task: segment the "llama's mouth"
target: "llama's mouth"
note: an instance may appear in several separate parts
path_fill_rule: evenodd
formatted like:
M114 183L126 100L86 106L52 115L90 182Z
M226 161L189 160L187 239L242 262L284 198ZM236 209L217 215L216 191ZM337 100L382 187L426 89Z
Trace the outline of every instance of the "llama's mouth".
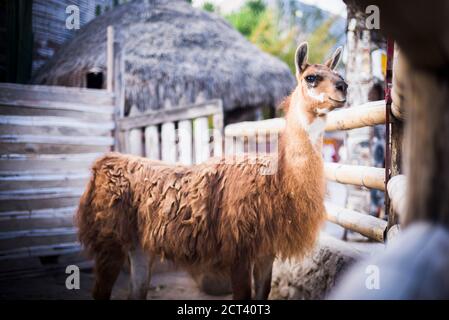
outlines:
M334 98L329 97L329 101L330 100L334 102L341 103L339 104L344 104L346 101L346 99L342 100L332 99Z

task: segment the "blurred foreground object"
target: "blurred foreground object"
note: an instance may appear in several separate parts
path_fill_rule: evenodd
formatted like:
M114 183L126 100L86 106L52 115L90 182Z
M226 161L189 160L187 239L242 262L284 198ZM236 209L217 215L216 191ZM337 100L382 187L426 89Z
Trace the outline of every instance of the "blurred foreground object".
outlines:
M347 273L337 289L330 296L334 299L345 299L349 298L362 299L449 299L449 207L447 199L449 195L449 147L446 140L449 135L449 39L449 1L434 1L432 5L419 1L409 1L404 12L404 3L383 0L367 1L363 0L355 1L345 0L347 4L359 6L361 10L372 4L379 6L382 32L396 41L401 48L404 60L399 79L403 79L404 83L394 84L401 87L406 122L404 146L404 162L407 179L407 206L403 225L406 231L393 241L388 250L369 261L359 264ZM369 289L368 278L373 270L377 270L379 278L378 289L374 288ZM366 266L375 266L368 270Z

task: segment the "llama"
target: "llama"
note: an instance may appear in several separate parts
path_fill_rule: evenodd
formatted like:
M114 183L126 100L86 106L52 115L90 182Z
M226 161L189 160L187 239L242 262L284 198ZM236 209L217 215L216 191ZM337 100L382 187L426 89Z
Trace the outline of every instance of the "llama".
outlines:
M262 175L260 170L266 167L273 155L260 156L256 161L249 156L237 157L230 163L224 159L212 160L194 166L170 165L136 156L108 153L93 164L91 179L80 201L77 217L80 241L95 261L95 282L92 296L96 299L109 299L113 285L128 254L130 262L130 299L142 299L146 297L151 276L151 267L156 258L166 259L195 272L215 272L230 277L234 299L252 299L252 278L254 278L255 299L267 299L271 288L272 265L274 258L301 257L312 248L325 215L324 202L325 184L320 147L327 113L345 103L347 85L334 70L342 53L340 47L326 63L309 65L307 61L307 42L298 47L295 56L297 87L285 103L286 127L279 140L278 170L273 175Z

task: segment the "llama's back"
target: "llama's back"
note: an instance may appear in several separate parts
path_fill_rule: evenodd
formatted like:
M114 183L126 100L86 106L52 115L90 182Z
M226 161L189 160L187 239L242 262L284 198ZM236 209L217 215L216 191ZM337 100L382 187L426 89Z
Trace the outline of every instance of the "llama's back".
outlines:
M118 153L109 153L96 160L92 167L92 176L80 200L76 220L79 231L79 239L86 249L89 255L93 257L104 251L109 247L120 247L122 251L126 251L138 241L148 251L182 263L198 259L196 241L203 243L211 242L198 235L208 233L210 237L215 233L210 229L214 223L209 215L206 196L210 194L209 188L213 182L208 179L212 176L207 170L203 170L203 175L198 175L194 166L169 165L162 162ZM208 251L207 255L213 257L216 251L202 248L202 252Z

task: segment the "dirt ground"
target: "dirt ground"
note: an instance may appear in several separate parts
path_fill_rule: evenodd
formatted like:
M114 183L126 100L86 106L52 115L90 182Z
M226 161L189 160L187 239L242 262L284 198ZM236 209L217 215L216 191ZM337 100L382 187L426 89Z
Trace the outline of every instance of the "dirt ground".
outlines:
M42 299L46 300L61 299L91 299L91 290L93 285L94 277L92 270L92 262L86 262L86 258L78 255L64 257L58 260L59 269L52 267L52 261L47 261L46 267L52 268L50 272L42 272L42 274L31 276L25 272L16 274L14 279L0 278L0 300L21 299ZM147 299L178 299L183 300L230 299L232 295L220 296L211 296L200 291L195 282L188 273L176 269L168 263L156 263L151 281L151 284ZM366 242L361 235L354 233L348 233L348 239L353 247L361 251L374 253L383 250L383 245L379 243ZM72 264L80 266L80 290L68 290L65 285L66 277L65 266ZM121 273L113 289L112 299L127 299L129 274L125 270ZM328 234L340 239L343 234L343 228L327 222L324 228ZM33 270L33 263L43 264L36 258L32 261L23 261L21 267Z
M0 300L21 299L41 299L45 300L62 299L91 299L91 290L94 278L91 270L81 270L79 290L68 290L65 286L66 275L63 269L52 274L35 277L28 277L12 280L4 280L0 281ZM186 272L180 271L168 271L154 274L151 281L151 287L146 299L174 299L191 300L198 299L202 300L213 299L230 299L232 296L210 296L201 292L198 288L196 284ZM129 275L125 272L121 272L113 290L112 299L126 299L128 290L128 279Z

